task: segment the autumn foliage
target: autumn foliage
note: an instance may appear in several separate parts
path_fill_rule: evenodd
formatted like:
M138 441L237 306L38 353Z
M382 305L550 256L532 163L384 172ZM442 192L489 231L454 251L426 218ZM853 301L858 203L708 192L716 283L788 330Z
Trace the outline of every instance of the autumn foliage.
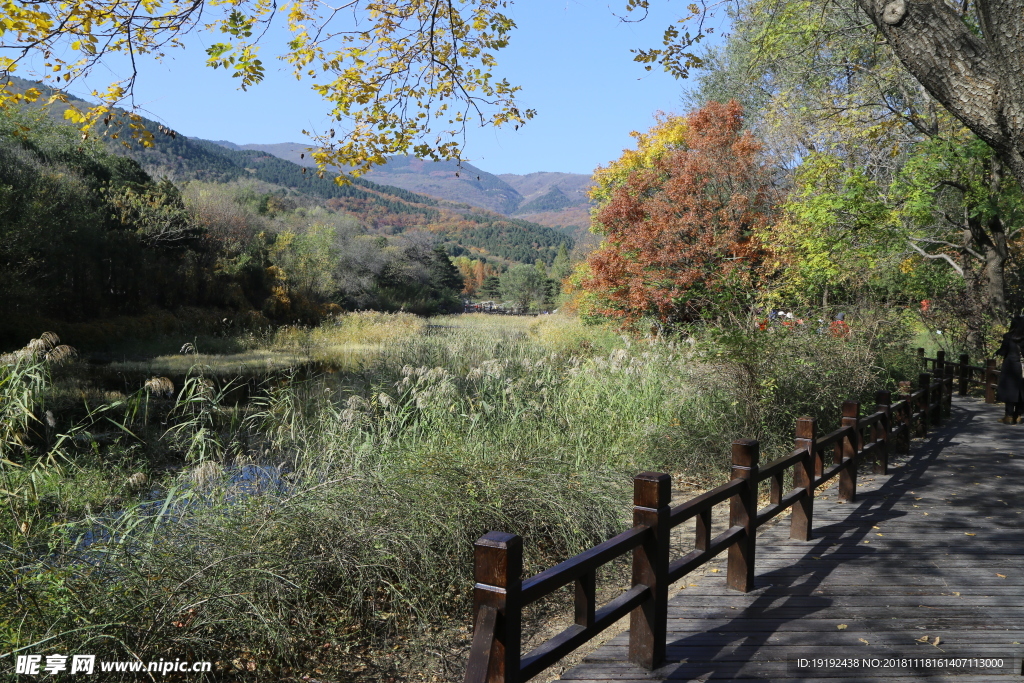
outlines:
M712 102L686 117L681 144L668 153L651 159L648 165L633 169L609 194L595 215L595 229L606 235L601 246L589 259L590 276L582 285L597 296L602 313L633 323L649 315L667 323L693 321L726 297L750 288L760 252L753 233L768 222L772 210L770 173L761 158L761 147L750 133L741 132L743 117L742 107L734 101L726 104Z

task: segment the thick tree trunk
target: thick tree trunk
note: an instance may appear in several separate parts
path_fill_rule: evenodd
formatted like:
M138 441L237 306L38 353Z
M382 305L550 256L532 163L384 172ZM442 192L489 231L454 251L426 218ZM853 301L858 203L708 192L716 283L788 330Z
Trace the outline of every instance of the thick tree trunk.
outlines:
M1002 249L995 246L986 246L984 253L985 259L985 274L986 278L988 307L990 312L999 320L1004 320L1006 316L1005 293L1005 264L1007 260L1005 249L1005 236Z
M981 29L980 36L963 21L954 6L944 0L857 0L859 5L883 35L903 64L937 101L992 147L1024 189L1024 37L1024 0L975 0L976 20Z

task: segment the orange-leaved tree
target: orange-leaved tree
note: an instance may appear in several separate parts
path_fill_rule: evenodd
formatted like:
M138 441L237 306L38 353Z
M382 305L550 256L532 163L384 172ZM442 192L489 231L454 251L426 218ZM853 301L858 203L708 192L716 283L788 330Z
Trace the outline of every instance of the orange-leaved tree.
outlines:
M600 312L632 324L648 316L669 324L694 321L740 293L745 294L755 286L754 277L760 252L754 234L772 217L773 195L770 169L761 155L761 147L750 133L742 131L743 114L741 106L734 101L727 104L712 102L687 116L678 148L651 159L649 164L632 170L608 195L595 214L593 229L606 237L588 261L590 275L582 285L598 297Z

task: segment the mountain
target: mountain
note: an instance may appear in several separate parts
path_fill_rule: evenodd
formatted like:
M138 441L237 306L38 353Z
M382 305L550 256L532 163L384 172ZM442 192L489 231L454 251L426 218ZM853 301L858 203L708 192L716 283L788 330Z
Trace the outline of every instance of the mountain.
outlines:
M153 147L145 148L131 143L126 127L112 122L103 132L103 141L110 152L136 160L152 177L166 177L178 183L193 180L218 183L251 180L267 184L260 192L300 193L335 211L343 211L358 217L368 230L388 235L409 231L429 232L437 236L452 255L466 254L500 262L516 261L531 264L539 259L551 265L561 244L573 248L573 238L550 227L438 198L359 177L346 186L335 183L333 174L318 175L314 170L281 158L281 154L301 155L307 148L289 143L273 145L239 145L229 142L189 138L146 118L141 122L153 135ZM500 203L518 201L518 192L496 177L473 168L481 177L472 181L482 195ZM419 178L425 162L404 156L392 166L393 177ZM89 106L87 102L68 96L68 104L56 103L45 112L53 119L64 124L63 113L70 105ZM13 79L18 88L39 87L47 98L53 91L22 79ZM448 172L433 169L442 177Z
M526 175L508 174L501 174L496 177L506 182L522 195L526 203L532 202L555 191L565 196L568 201L567 206L576 206L590 204L586 193L593 184L591 176L580 174L549 172L535 172ZM521 205L517 210L519 214L530 212L525 205Z
M503 180L466 162L446 161L427 161L407 156L392 156L386 164L367 173L364 177L375 182L392 185L420 193L483 208L507 215L513 215L523 200L522 195Z
M561 211L580 207L589 208L587 193L593 182L589 175L554 172L537 172L524 175L512 174L491 174L468 162L442 161L434 162L407 156L391 156L385 165L376 168L363 176L367 180L435 197L537 222L550 227L580 223L580 217L588 215L588 211ZM236 151L245 150L261 151L309 168L316 166L309 153L310 146L298 143L248 144L241 145L225 141L214 142ZM531 218L535 213L539 219Z

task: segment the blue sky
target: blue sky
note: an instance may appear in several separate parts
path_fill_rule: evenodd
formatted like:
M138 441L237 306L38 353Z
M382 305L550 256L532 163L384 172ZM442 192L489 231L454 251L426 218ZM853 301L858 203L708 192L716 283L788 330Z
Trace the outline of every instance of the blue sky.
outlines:
M655 0L650 16L641 23L622 23L615 14L624 14L625 0L521 0L506 11L518 24L509 47L497 53L499 65L495 74L523 87L520 100L523 107L537 109L537 117L519 130L474 127L468 131L464 157L487 172L523 174L538 171L585 173L618 157L631 144L630 131L648 129L656 111L682 111L681 95L688 82L674 79L656 67L649 72L632 60L631 48L659 46L662 30L686 10L684 1ZM285 64L269 58L274 45L267 43L263 55L268 71L265 81L245 92L236 89L236 81L226 72L205 67L203 48L214 40L210 35L189 36L187 50L173 50L162 64L142 63L135 99L143 114L192 137L245 143L307 142L301 130L324 130L333 126L326 115L329 108L309 87L309 80L296 81ZM116 65L96 72L87 85L69 88L75 95L87 95L89 88L104 86L119 75Z

